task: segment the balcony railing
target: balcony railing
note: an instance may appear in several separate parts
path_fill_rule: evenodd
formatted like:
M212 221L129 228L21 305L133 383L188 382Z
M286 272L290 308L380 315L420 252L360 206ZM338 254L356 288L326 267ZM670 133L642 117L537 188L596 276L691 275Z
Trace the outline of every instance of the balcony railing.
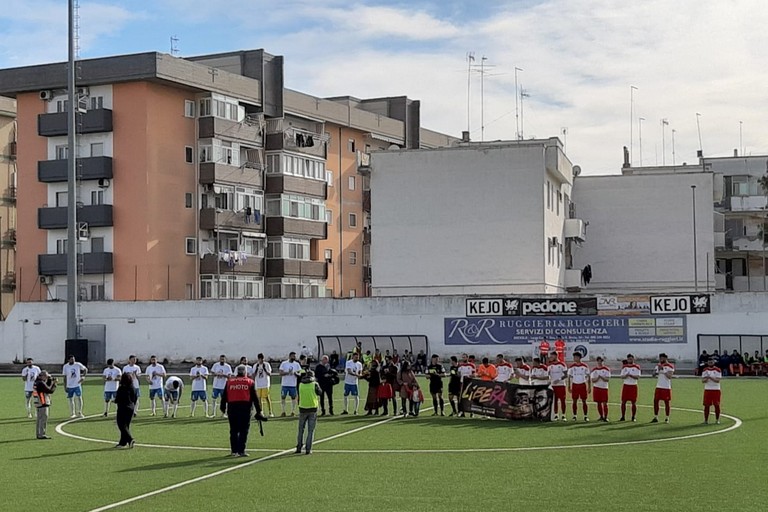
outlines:
M78 179L83 180L113 179L113 161L111 157L103 156L95 157L77 158L77 173ZM65 159L38 161L38 180L44 183L65 182L68 178L68 161Z
M89 205L78 208L77 218L78 222L85 222L91 227L108 227L113 226L113 205ZM67 207L47 207L38 209L38 227L41 229L63 229L68 227Z
M319 157L326 158L328 137L326 135L309 131L291 126L286 127L283 131L279 131L276 127L283 126L283 123L273 123L273 121L283 121L281 120L269 120L267 124L266 150L287 150L300 152Z
M83 113L76 113L77 132L82 134L106 132L110 132L113 130L112 117L112 110L108 109L93 109ZM67 112L53 113L39 114L38 119L38 135L47 137L68 135L68 128L67 124L68 116Z
M322 198L327 199L327 182L313 179L292 176L279 175L275 176L267 176L266 185L266 194L296 194Z
M292 235L305 236L316 239L323 239L327 238L327 224L323 221L318 221L285 217L268 217L266 224L266 229L268 236L288 236Z
M742 211L760 211L765 210L768 205L768 197L764 195L752 195L750 196L732 196L730 199L730 209L735 212Z
M267 277L283 277L287 276L323 279L327 279L327 263L307 260L287 259L269 259L266 263L266 272Z
M252 210L249 216L245 210L235 212L231 210L219 210L217 215L216 208L203 208L200 212L200 228L204 230L214 230L217 226L220 228L236 228L259 232L263 231L264 219L261 210Z
M78 265L82 270L82 274L108 274L113 273L113 253L109 252L98 252L94 253L86 253L78 255ZM42 254L38 256L38 271L39 275L46 276L67 275L67 254Z
M229 251L216 254L205 254L201 260L200 269L200 274L232 274L234 273L263 274L263 258L258 256L250 255L240 252Z
M200 164L200 184L205 185L209 185L215 183L235 183L240 186L248 186L260 189L263 187L263 167L259 164L246 165L239 167L222 163L206 162Z
M233 140L246 143L250 145L259 146L263 146L263 123L258 119L247 119L241 122L215 117L201 117L199 120L199 138L203 139L208 138L215 138L225 140Z

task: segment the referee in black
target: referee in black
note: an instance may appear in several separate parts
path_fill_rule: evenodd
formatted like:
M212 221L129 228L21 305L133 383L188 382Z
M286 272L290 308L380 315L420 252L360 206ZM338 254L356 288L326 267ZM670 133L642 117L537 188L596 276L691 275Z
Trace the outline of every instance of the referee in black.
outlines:
M267 421L266 417L262 414L260 401L256 394L254 381L248 377L245 365L239 365L236 369L236 376L228 381L223 394L220 407L222 413L228 414L230 433L231 456L247 457L246 447L248 434L250 426L250 411L255 407L256 412L255 419L259 421Z
M431 356L431 363L427 367L427 376L429 380L429 390L432 397L433 409L433 416L444 416L443 379L445 376L445 372L444 368L439 362L439 356L435 354Z

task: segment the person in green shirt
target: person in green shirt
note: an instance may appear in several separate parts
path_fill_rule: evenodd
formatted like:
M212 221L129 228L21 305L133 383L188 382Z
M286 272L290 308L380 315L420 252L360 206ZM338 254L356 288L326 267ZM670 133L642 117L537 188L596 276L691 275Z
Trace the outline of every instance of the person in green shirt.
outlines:
M317 419L317 412L319 404L319 397L322 392L319 385L315 380L313 371L309 370L303 373L298 388L298 395L299 417L297 446L295 453L299 455L304 447L306 455L311 455L312 446ZM307 431L306 438L304 437L305 427Z

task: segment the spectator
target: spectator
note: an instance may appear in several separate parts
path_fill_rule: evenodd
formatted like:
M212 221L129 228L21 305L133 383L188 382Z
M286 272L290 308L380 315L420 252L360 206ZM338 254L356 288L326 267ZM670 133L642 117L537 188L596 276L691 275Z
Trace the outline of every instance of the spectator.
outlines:
M729 370L731 375L735 375L742 376L744 371L744 361L741 355L738 351L734 349L730 356L730 363Z
M338 370L340 361L339 360L339 355L336 350L333 350L329 358L329 363L331 368Z
M424 350L420 350L416 358L416 364L415 373L424 373L427 366L427 357Z
M373 360L369 369L363 376L364 379L368 381L368 391L365 406L366 416L374 415L378 415L379 403L379 388L381 384L381 376L378 363L377 361Z
M314 360L314 356L312 351L305 345L303 345L301 351L301 355L305 357L308 364L312 362Z
M382 381L389 387L381 390L381 394L388 395L392 402L392 414L397 415L397 403L395 394L395 390L398 389L397 384L398 367L392 362L392 358L388 355L386 355L384 364L381 370ZM384 410L387 411L387 406L384 404Z
M37 410L36 429L36 439L51 439L47 434L47 427L51 400L50 395L56 391L57 383L56 379L50 376L47 371L43 370L36 374L32 393L33 395L34 404Z
M298 387L299 413L299 420L297 445L295 453L300 454L303 447L307 456L311 454L315 428L317 420L318 398L322 392L315 379L312 371L307 371L302 374L300 383ZM306 439L304 439L305 425L307 430Z
M393 349L392 359L391 359L393 364L399 368L400 361L400 357L398 353L397 349Z
M724 350L722 354L720 355L718 365L721 371L723 376L730 376L730 364L731 360L727 350Z
M417 381L414 382L411 388L410 409L410 414L414 417L418 417L421 405L424 401L424 396Z
M329 357L324 355L321 359L321 362L315 367L315 377L319 386L321 391L320 398L321 416L326 415L326 410L325 401L328 400L328 412L333 417L333 387L340 382L337 370L330 363Z
M373 357L379 364L380 367L383 361L383 357L381 353L380 349L376 348Z
M696 375L700 375L702 370L707 364L708 361L710 357L706 350L703 350L701 354L698 359L698 366L695 373Z
M362 357L362 362L363 366L365 369L369 369L373 360L373 356L371 354L370 350L369 350L365 352L365 353Z
M413 385L416 381L416 377L408 362L404 360L401 365L400 370L397 375L397 383L400 391L401 405L401 415L405 417L408 415L408 409L406 409L406 403L412 399L412 389Z
M119 386L116 392L115 403L117 406L116 421L120 434L120 439L115 448L122 448L126 447L133 448L135 441L130 432L130 426L134 413L138 397L133 384L132 376L128 373L123 373L120 379Z

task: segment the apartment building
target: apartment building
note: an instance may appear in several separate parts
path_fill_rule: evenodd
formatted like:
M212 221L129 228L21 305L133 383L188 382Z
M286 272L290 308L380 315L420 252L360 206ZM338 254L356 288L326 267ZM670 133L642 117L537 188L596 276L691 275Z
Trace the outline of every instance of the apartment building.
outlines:
M373 152L370 164L373 231L372 255L374 296L495 294L547 294L581 290L582 269L572 266L573 246L586 238L584 222L578 218L571 199L574 174L580 171L566 156L561 142L556 137L550 139L485 143L463 143L454 147L418 151L400 150Z
M417 102L402 98L363 100L336 98L324 99L283 88L283 58L254 50L181 59L156 52L79 61L77 149L80 297L84 300L176 300L206 298L280 298L366 295L364 264L364 181L357 171L367 147L379 149L374 140L405 147L449 144L453 138L420 128ZM18 105L19 225L18 231L17 296L22 301L61 300L66 299L66 116L65 63L0 70L0 93L15 97Z
M15 273L16 223L16 158L17 154L16 135L16 101L10 98L0 97L0 188L2 192L0 214L0 320L5 320L15 302L16 277Z

